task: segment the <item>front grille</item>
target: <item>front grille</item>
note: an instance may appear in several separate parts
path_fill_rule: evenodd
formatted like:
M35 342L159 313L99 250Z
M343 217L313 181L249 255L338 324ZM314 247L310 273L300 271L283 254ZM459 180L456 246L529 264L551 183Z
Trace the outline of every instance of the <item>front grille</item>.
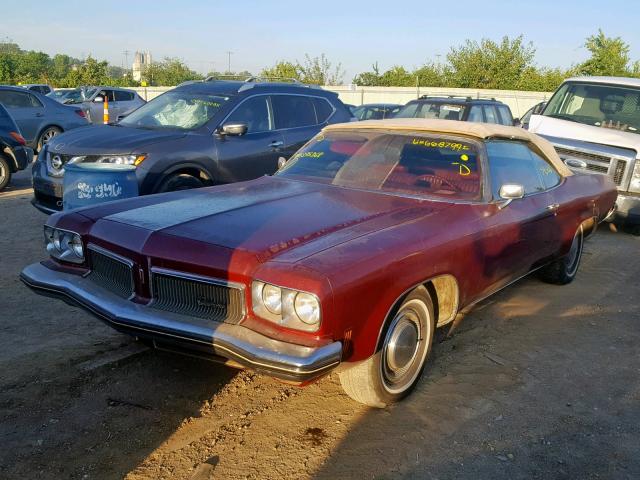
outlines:
M624 179L627 163L624 159L608 157L607 156L559 147L555 147L555 149L563 161L564 159L571 158L583 160L586 164L586 170L592 172L611 176L614 182L617 186L621 185Z
M219 322L236 323L241 320L244 312L243 305L243 291L238 287L232 286L222 281L192 276L185 274L155 269L152 272L151 280L153 301L150 305L154 308L185 315L208 319Z
M134 294L134 288L132 263L109 252L93 245L88 246L88 252L91 269L88 278L98 285L123 298L128 299Z
M606 164L610 164L611 158L606 156L574 150L559 147L555 147L556 152L561 156L566 155L575 158L581 159L587 161L591 160L592 161L601 162Z
M615 168L613 177L614 183L619 186L622 182L626 168L627 162L623 160L618 160Z

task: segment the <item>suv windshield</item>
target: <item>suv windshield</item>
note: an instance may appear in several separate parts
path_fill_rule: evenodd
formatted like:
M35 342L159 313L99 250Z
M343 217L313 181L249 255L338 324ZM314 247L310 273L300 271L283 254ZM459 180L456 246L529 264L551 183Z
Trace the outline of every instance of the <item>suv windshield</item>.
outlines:
M600 127L615 129L635 133L640 133L640 89L596 83L569 82L562 85L549 102L542 115Z
M478 200L481 194L481 179L477 144L471 141L449 136L422 134L390 134L378 132L351 131L321 133L296 153L276 175L345 187L422 196L435 196L453 199Z
M460 120L464 118L465 105L457 103L427 102L414 102L408 104L399 111L394 118L416 118L437 119Z
M221 107L230 97L224 96L197 94L185 92L168 92L147 103L119 122L119 125L133 127L151 129L161 129L165 128L190 130L199 128L211 120Z

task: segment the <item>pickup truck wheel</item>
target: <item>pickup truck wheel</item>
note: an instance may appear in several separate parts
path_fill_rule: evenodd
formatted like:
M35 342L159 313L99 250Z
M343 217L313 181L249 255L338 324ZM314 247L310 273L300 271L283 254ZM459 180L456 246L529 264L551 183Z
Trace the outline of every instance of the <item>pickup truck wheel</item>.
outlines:
M539 273L539 277L545 282L560 285L568 284L574 279L577 273L579 266L583 249L584 238L582 226L575 232L575 234L568 254L563 257L556 260L542 268Z
M11 170L9 164L7 160L4 156L0 155L0 191L4 189L10 182L11 178Z
M376 353L368 359L347 370L338 373L343 390L353 399L369 406L382 408L407 396L417 385L432 346L435 328L435 319L433 303L427 290L423 287L418 287L407 296L396 312L389 320L382 335L382 341Z
M167 192L185 190L203 187L204 185L199 179L191 175L185 174L177 174L171 176L164 181L162 183L158 189L158 193L162 193Z
M50 141L53 137L63 132L61 129L57 127L52 126L46 128L41 134L38 140L37 147L38 153L42 149L44 145Z

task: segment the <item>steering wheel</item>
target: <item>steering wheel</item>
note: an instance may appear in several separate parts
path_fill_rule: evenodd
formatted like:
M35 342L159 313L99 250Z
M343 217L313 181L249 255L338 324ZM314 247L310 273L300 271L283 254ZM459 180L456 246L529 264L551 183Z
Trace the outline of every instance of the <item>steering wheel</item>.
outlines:
M443 185L447 185L457 192L461 192L463 190L457 185L456 185L447 179L434 174L426 174L418 177L417 181L422 181L431 183L438 182Z

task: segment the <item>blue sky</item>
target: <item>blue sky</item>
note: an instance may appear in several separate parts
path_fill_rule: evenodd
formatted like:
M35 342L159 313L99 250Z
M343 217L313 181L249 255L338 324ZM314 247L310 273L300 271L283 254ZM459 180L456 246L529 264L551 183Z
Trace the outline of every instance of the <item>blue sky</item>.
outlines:
M321 2L237 0L165 2L161 1L109 2L94 3L60 0L49 2L0 0L0 39L8 37L26 49L42 50L50 54L61 52L78 57L89 54L117 65L124 64L123 51L150 50L155 60L167 56L181 58L197 71L224 70L227 65L227 51L232 50L232 70L248 70L255 73L281 59L303 60L305 53L315 56L324 52L333 63L341 62L346 73L345 82L377 61L383 70L395 64L411 68L439 58L443 61L451 46L459 45L466 39L513 37L522 34L537 50L536 63L547 66L567 66L585 59L587 52L582 46L586 37L602 28L608 36L620 36L631 45L632 60L640 59L640 2L612 0L552 1L478 1L458 0L454 2L329 0ZM103 14L96 5L105 5Z

